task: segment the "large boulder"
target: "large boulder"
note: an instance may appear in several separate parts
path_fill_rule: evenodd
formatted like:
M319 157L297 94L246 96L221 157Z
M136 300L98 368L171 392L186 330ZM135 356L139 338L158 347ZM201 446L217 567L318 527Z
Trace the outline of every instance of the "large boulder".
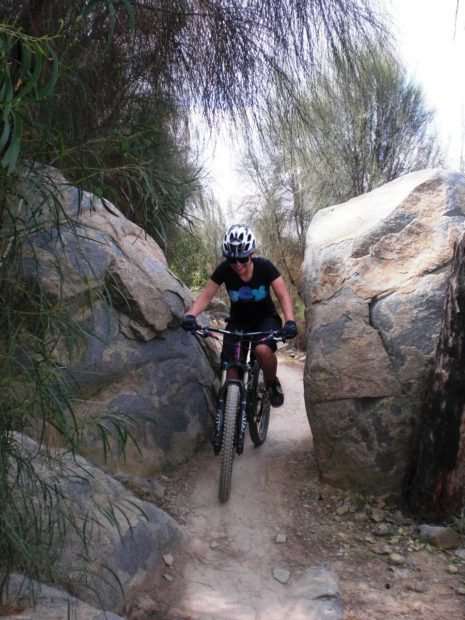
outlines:
M98 434L87 433L85 456L113 473L148 477L163 468L181 463L192 455L208 434L215 401L217 351L206 342L200 342L180 328L181 318L192 301L190 292L169 269L162 251L155 241L111 204L72 186L54 169L40 170L41 177L49 176L51 190L45 202L35 185L26 181L23 190L27 208L22 217L37 220L39 232L29 236L23 252L22 267L24 281L34 290L38 287L51 300L59 300L79 328L80 339L71 359L58 349L63 366L70 370L73 380L69 385L75 396L74 413L81 422L94 419L111 429L110 416L131 421L130 431L138 446L130 441L125 458L113 451L104 464Z
M2 620L63 620L67 618L74 618L78 620L124 620L124 618L116 613L94 607L72 596L66 591L32 580L25 580L23 576L18 574L12 574L8 580L7 592L4 598L7 606L11 608L11 612L2 614Z
M304 269L304 293L308 322L307 357L304 380L306 408L313 434L317 459L323 480L333 485L372 494L399 494L407 462L413 425L422 405L440 329L454 243L465 224L465 178L457 173L436 169L412 173L351 201L319 211L308 228Z
M100 609L121 610L127 597L158 570L163 563L163 555L172 552L185 537L184 532L171 517L151 503L138 499L120 483L80 457L60 449L46 451L30 438L16 434L15 438L21 457L11 464L10 477L16 489L18 507L25 501L24 514L30 516L30 504L34 506L34 525L40 532L40 540L43 546L49 545L49 566L43 566L43 580L52 578L54 582L83 601ZM37 483L26 488L22 487L24 462L28 463L28 478L36 477Z

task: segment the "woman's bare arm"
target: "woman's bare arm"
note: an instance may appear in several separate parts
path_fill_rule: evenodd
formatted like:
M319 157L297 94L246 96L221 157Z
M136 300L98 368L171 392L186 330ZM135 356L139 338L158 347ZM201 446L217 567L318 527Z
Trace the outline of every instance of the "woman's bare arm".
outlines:
M272 289L276 296L283 312L285 321L295 321L294 309L292 301L287 287L281 275L271 283Z
M190 309L186 314L192 315L196 317L206 309L208 305L215 295L219 289L219 285L210 279L207 282L207 283L202 291L196 299Z

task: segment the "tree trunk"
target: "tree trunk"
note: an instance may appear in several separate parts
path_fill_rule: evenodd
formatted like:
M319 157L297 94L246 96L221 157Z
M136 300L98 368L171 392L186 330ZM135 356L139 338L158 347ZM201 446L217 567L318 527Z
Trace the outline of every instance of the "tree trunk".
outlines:
M444 317L432 371L431 380L426 395L423 409L419 417L413 445L413 450L404 486L404 498L406 507L415 517L437 522L460 513L464 505L465 463L465 260L465 233L455 244L450 279L445 302Z

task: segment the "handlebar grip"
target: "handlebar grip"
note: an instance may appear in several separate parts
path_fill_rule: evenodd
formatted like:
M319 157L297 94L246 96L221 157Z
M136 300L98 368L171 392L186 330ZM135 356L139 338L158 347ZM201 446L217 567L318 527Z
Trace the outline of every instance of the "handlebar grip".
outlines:
M194 333L200 336L205 338L209 337L213 337L213 333L212 332L208 326L200 326Z

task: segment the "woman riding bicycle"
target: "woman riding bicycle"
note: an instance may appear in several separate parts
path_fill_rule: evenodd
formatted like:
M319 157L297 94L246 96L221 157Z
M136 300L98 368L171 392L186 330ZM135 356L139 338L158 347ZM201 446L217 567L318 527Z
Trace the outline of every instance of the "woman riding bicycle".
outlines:
M271 261L262 257L255 257L256 241L254 235L246 224L233 224L223 238L222 249L225 260L216 267L204 288L182 320L182 327L187 331L196 331L199 327L196 317L206 309L222 284L226 287L231 302L230 316L227 322L227 330L265 331L281 329L284 339L294 338L297 334L293 305L286 285L279 271ZM270 396L271 405L276 408L283 404L284 396L277 372L276 342L271 342L256 344L254 351L261 365ZM232 339L225 337L221 356L223 361L231 358ZM270 288L275 293L285 319L284 327L271 296ZM228 372L233 373L236 369L232 369Z

